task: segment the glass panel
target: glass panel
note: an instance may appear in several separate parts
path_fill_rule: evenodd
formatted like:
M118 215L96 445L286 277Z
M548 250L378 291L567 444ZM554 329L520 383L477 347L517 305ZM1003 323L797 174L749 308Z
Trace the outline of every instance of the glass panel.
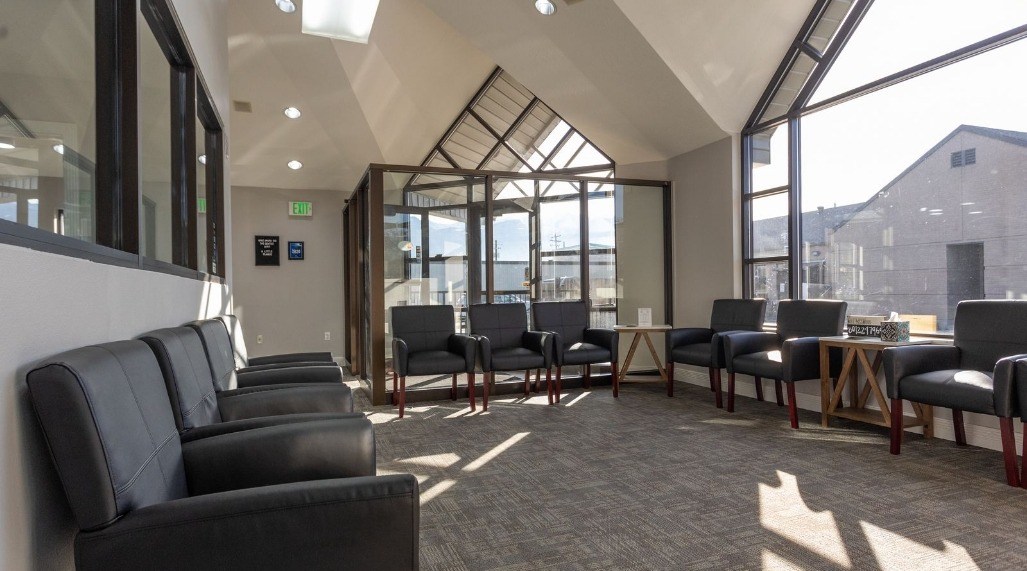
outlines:
M95 131L94 4L89 1L73 2L0 2L0 22L15 23L3 27L3 48L0 55L0 219L66 235L89 242L95 242Z
M575 194L580 194L580 183L576 182L560 181L539 181L540 191L541 196L546 197L550 197Z
M841 23L845 18L852 6L853 0L834 0L828 5L807 41L807 43L822 54L826 51L827 47L835 35Z
M531 252L531 238L535 212L532 198L495 201L493 205L493 239L495 303L523 303L527 311L530 307L533 259Z
M569 168L598 165L608 165L612 162L601 154L592 144L585 142L584 146L580 149L576 156L571 159L567 166Z
M591 327L612 328L617 321L616 227L614 222L615 210L614 185L589 183L588 203L589 249L589 279L590 321Z
M567 200L544 201L540 205L540 218L541 284L540 301L546 301L581 300L580 265L581 246L580 219L580 201L575 198Z
M480 122L471 115L467 114L449 140L441 146L458 164L459 168L472 169L477 169L491 149L496 145L497 141Z
M499 150L494 158L486 164L484 170L521 172L527 172L530 170L519 159L504 146L500 146Z
M1020 41L808 116L803 122L803 288L809 297L830 297L848 300L850 314L886 314L892 311L908 316L913 329L923 332L951 331L957 301L978 298L1027 298L1027 237L1023 232L1022 206L1027 195L1027 115L1023 114L1023 75L1006 73L1027 61L1027 42Z
M200 271L207 272L207 254L209 247L207 240L207 194L206 189L207 185L206 170L207 155L206 148L206 133L203 125L197 118L196 123L196 142L197 156L196 174L197 218L196 222L197 242L197 267Z
M893 0L888 2L874 2L811 100L820 101L989 37L1027 23L1027 0L995 0L985 3L957 0Z
M814 60L805 54L800 52L759 121L762 122L778 118L786 114L797 97L798 93L805 84L815 64Z
M778 307L778 302L783 299L787 299L789 295L788 263L785 261L765 262L754 263L749 265L753 287L753 297L767 299L767 307L765 319L766 323L776 323Z
M752 135L752 192L755 192L788 185L788 126L782 126L760 132Z
M617 309L617 322L621 324L633 324L638 322L638 308L650 308L653 325L666 324L664 277L664 216L662 187L622 186L618 185L614 193L614 219L616 246ZM632 364L632 368L653 369L655 365L651 362L645 350L641 348ZM620 355L626 355L632 335L620 335ZM664 344L657 339L655 343L661 362L665 362Z
M575 131L569 138L564 145L557 150L555 156L545 168L548 169L559 169L568 167L572 159L576 158L582 148L585 144L584 138Z
M781 193L757 198L751 201L751 211L752 229L751 233L752 243L751 257L756 258L788 255L788 192Z
M171 153L171 84L170 65L148 25L141 14L136 18L139 31L139 109L140 173L142 200L142 232L140 236L140 253L148 258L172 262Z

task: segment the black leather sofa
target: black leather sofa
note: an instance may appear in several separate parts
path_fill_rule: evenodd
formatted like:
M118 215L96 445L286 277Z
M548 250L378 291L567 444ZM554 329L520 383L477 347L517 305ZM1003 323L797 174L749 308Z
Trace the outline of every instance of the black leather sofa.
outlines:
M562 390L562 366L584 365L583 386L590 387L591 364L610 363L612 379L617 376L617 367L619 340L619 334L612 329L596 328L590 327L587 307L585 301L570 301L566 302L536 302L532 304L532 320L534 329L552 334L553 358L556 368L555 402L559 403Z
M338 451L339 443L368 432L364 420L324 420L232 432L182 443L159 366L149 346L135 339L81 348L52 357L27 375L29 394L79 530L75 540L75 563L79 570L390 569L418 568L419 497L417 480L411 475L374 477L374 465L350 465Z

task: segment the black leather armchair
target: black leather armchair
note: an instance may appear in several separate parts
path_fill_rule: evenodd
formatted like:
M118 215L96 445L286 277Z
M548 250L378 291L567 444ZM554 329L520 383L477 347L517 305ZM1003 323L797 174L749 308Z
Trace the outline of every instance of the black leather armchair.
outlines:
M587 389L590 385L591 364L610 363L613 379L617 374L619 334L612 329L594 328L589 327L589 317L585 301L571 301L569 302L537 302L532 304L532 319L534 329L552 334L553 360L556 366L555 402L559 403L562 390L562 366L584 365L583 383Z
M1027 301L1005 300L976 300L961 302L957 305L952 346L909 346L889 348L883 352L883 364L891 406L891 454L899 454L903 433L903 399L951 409L956 441L960 446L966 443L962 412L966 411L999 417L1007 482L1014 486L1019 485L1012 418L1021 412L1015 373L1015 361L1027 357Z
M344 378L343 369L336 364L314 363L294 363L290 366L264 365L238 369L230 336L224 322L218 319L211 319L191 322L185 325L194 329L199 334L214 376L215 385L219 391L241 388L290 383L327 383L342 384Z
M122 341L77 349L54 357L27 374L30 397L80 533L74 538L77 570L192 569L339 569L417 569L418 563L419 500L417 479L410 475L374 477L374 465L347 465L338 452L338 443L350 439L353 429L362 434L367 420L330 420L242 431L181 443L159 366L149 347L141 341Z
M528 376L531 369L545 369L549 402L553 405L554 393L551 372L553 357L553 336L545 332L528 330L526 309L522 303L472 305L469 310L470 330L478 341L481 368L483 372L483 409L487 410L489 394L495 383L495 371L526 371L524 394L528 395Z
M245 349L245 344L235 342L236 336L242 335L241 323L237 316L231 314L227 314L215 318L222 321L228 330L233 352L239 369L246 370L259 370L263 368L286 368L296 366L325 365L337 365L330 352L307 352L271 355L258 357L250 357Z
M667 384L667 396L673 396L674 364L679 363L708 368L711 391L715 393L716 408L722 408L721 383L720 369L724 367L726 361L724 349L723 336L734 331L759 331L763 324L766 306L766 299L720 299L714 300L709 328L677 328L666 332Z
M794 385L799 380L820 379L819 337L842 335L847 305L844 301L825 300L784 300L778 303L777 332L739 332L724 335L725 361L729 375L727 412L734 412L734 393L736 373L752 375L755 379L758 399L762 400L762 378L774 379L778 405L783 406L781 383L787 384L790 423L792 428L798 428L797 408Z
M161 370L172 406L176 423L185 440L240 430L239 425L247 429L255 424L268 425L336 418L364 418L363 413L353 413L352 391L343 385L321 383L273 385L218 391L215 386L205 351L196 330L188 327L178 327L152 331L140 337L153 351Z
M449 305L429 306L399 306L391 308L393 343L393 402L398 405L400 418L404 417L406 382L406 375L452 374L451 399L457 400L457 374L467 373L469 398L471 410L475 410L474 372L477 344L471 336L455 333L454 308Z

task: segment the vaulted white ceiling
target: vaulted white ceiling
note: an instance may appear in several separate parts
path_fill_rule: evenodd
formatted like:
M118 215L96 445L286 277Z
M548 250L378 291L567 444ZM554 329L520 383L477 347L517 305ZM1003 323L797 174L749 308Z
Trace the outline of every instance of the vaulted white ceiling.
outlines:
M230 145L233 184L285 188L323 188L350 192L370 161L418 165L496 65L503 67L620 164L663 160L711 143L740 129L812 5L814 0L578 0L570 4L557 0L558 13L546 18L535 12L532 0L382 0L368 45L301 35L299 13L283 15L270 0L232 0L229 17L231 99L252 103L252 113L232 112ZM287 121L281 110L293 104L305 113L299 121ZM292 172L284 165L293 158L304 162L304 169Z

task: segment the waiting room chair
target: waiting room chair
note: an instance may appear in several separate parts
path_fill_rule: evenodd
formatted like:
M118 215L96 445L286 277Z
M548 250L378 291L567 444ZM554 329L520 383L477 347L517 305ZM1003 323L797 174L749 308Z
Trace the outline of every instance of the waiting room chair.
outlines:
M611 375L616 378L617 370L619 335L613 329L590 328L588 310L585 301L570 301L568 302L536 302L532 304L532 321L534 330L546 332L552 334L553 360L556 366L555 402L559 403L562 390L562 367L580 365L584 367L583 383L586 388L590 387L591 364L609 363L611 367Z
M823 336L837 336L843 333L847 303L843 301L827 300L781 300L778 305L777 332L741 332L724 335L725 361L729 375L727 412L734 412L735 377L738 373L752 375L755 379L758 400L763 400L762 378L774 379L778 406L783 406L781 382L787 383L789 414L791 428L798 428L797 408L794 383L801 380L820 379L819 338Z
M532 369L545 369L549 404L553 404L554 394L551 372L553 357L552 335L543 331L528 331L526 307L521 303L472 305L469 310L470 331L478 341L480 361L483 374L483 409L487 410L489 395L495 384L495 371L526 371L524 394L529 395L528 375Z
M352 468L338 455L337 443L352 436L353 427L370 423L364 420L321 421L245 430L181 443L158 362L150 348L143 342L134 339L81 348L53 357L27 374L29 395L79 530L75 539L75 561L77 570L278 569L416 569L418 565L419 485L412 475L374 477L374 465Z
M1007 483L1012 486L1019 485L1013 424L1013 418L1021 412L1017 392L1023 395L1025 389L1016 387L1015 361L1027 357L1027 301L1011 300L975 300L960 302L956 309L952 346L930 345L903 346L886 349L883 353L883 364L891 406L891 454L899 454L903 435L903 400L951 409L956 443L966 445L963 411L999 417L1000 428Z
M711 390L715 393L716 408L722 408L721 383L721 370L725 365L723 335L737 331L759 331L763 325L766 307L766 299L716 299L713 304L709 328L677 328L666 332L667 384L667 396L673 396L674 371L675 363L706 367L708 371Z
M250 357L242 340L242 334L241 322L235 315L227 314L215 318L222 321L228 331L233 353L237 363L237 368L243 370L260 370L260 368L274 368L310 365L333 365L337 364L330 352L309 352L280 354L257 357Z
M404 416L406 397L406 376L411 375L429 375L452 374L451 399L457 400L457 375L466 372L471 410L475 410L474 377L477 343L471 336L455 333L454 306L446 305L428 306L396 306L391 309L393 343L393 403L398 405L400 419Z

